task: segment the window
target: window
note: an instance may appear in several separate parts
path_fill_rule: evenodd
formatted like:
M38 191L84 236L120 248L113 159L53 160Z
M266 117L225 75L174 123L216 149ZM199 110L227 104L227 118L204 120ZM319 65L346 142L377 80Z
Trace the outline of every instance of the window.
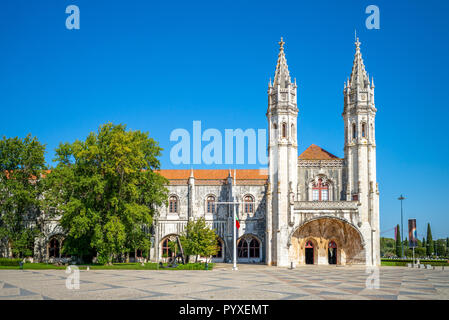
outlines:
M254 200L252 196L250 195L248 195L244 197L244 213L249 214L254 213Z
M169 201L169 212L172 213L177 213L178 211L178 198L175 196L170 196Z
M253 238L249 244L249 257L252 258L259 258L260 254L260 247L259 242L257 239Z
M238 243L237 248L238 257L243 258L247 258L248 256L248 244L246 240L245 239L241 239Z
M355 139L356 139L357 135L355 122L354 124L353 122L352 127L352 138Z
M362 137L366 137L366 133L365 130L366 132L365 127L366 127L365 123L362 123Z
M312 200L315 201L329 201L329 189L327 184L323 182L321 178L319 178L317 183L314 183L312 190Z
M49 257L58 258L60 257L60 243L58 239L54 238L50 240L49 245Z
M283 138L287 138L287 127L286 123L283 123L282 126L282 136Z
M215 197L213 196L208 196L206 201L207 207L207 213L215 213Z
M172 255L172 251L169 245L170 240L168 239L170 238L167 238L163 240L162 245L162 257L171 257Z

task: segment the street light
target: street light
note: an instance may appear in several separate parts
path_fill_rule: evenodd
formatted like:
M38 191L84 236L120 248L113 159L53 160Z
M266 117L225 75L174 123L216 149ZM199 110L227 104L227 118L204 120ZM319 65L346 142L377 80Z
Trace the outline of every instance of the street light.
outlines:
M406 198L402 196L402 193L401 196L397 199L401 201L401 258L405 257L404 256L403 241L403 235L404 231L403 226L403 207L402 203Z

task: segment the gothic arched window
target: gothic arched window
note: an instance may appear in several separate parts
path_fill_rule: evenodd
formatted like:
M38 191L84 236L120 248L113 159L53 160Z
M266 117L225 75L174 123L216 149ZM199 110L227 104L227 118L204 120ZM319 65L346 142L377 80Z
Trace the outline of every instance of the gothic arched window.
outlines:
M312 188L312 200L317 201L328 201L329 199L329 188L327 183L323 183L322 179L320 178L319 178L317 183L314 183L313 187Z
M355 139L356 139L357 136L356 125L354 122L352 125L352 138Z
M283 138L287 138L287 127L286 123L282 123L282 136Z
M52 238L49 243L49 257L59 258L60 256L60 243L59 239L55 238Z
M250 241L249 246L249 257L252 258L259 258L260 254L260 245L258 240L254 238Z
M215 213L215 197L213 196L208 196L206 200L207 209L207 213Z
M162 257L171 257L172 255L172 251L170 245L169 246L170 241L169 236L162 241Z
M362 123L362 137L366 137L366 124L364 123Z
M249 214L255 213L254 212L254 198L250 195L246 195L244 198L244 213Z
M238 241L237 249L238 257L243 258L247 258L248 256L248 242L244 239L240 239L239 243Z
M172 213L177 213L178 211L178 198L176 196L172 195L169 199L169 212Z

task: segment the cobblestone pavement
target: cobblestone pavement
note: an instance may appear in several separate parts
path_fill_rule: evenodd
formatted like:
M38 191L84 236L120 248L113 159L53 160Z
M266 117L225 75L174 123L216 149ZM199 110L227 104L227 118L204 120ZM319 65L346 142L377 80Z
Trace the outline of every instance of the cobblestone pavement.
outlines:
M62 270L0 270L0 299L170 299L262 299L266 300L289 299L384 299L392 300L411 299L449 299L449 270L432 270L395 267L382 267L378 269L379 279L379 289L370 289L366 284L376 284L367 278L376 276L362 267L348 266L344 267L326 266L303 266L292 270L285 268L270 267L262 265L239 265L239 271L231 271L231 265L219 264L211 271L190 271L160 270L139 271L133 270L100 270L80 271L80 289L66 289L67 274Z

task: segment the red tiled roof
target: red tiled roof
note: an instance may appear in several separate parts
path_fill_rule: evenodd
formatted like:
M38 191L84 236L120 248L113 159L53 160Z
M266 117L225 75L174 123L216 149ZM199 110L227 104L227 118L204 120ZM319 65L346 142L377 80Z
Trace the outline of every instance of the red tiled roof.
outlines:
M232 170L231 168L231 176L236 178L236 180L264 180L268 179L268 169L240 169ZM229 175L229 169L193 169L193 175L196 180L225 180ZM158 171L161 175L170 180L184 180L189 178L191 174L191 170L175 169L171 169L167 170L162 170Z
M311 144L298 158L298 159L303 160L339 160L341 159L318 146L314 144Z

